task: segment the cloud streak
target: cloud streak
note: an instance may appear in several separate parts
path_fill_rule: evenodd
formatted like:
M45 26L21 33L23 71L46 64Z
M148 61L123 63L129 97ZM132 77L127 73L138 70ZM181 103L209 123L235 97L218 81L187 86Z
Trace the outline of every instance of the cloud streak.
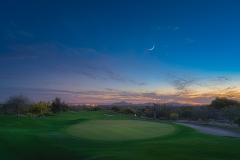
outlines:
M26 59L31 58L29 59L34 58L40 58L36 56L30 56L16 55L3 55L5 56L0 56L0 60L8 60L21 59Z
M189 43L193 43L195 40L188 38L185 40Z
M41 88L19 87L12 87L0 86L0 92L6 93L17 94L19 93L27 95L34 99L36 101L41 100L42 97L54 98L56 96L63 97L65 101L79 103L91 103L110 104L119 101L125 101L134 103L138 103L157 102L157 103L164 102L177 102L182 103L205 104L209 104L211 100L212 100L217 96L222 96L230 98L239 99L240 95L240 90L236 86L232 86L222 89L217 92L213 91L209 92L210 91L200 92L192 92L187 94L181 95L177 93L172 93L166 94L160 93L156 91L134 91L122 90L111 88L106 88L98 90L87 90L77 89L71 90L61 89ZM33 98L38 97L39 99ZM57 85L62 85L58 83Z
M136 80L121 75L115 71L110 68L112 67L106 64L112 64L113 59L115 62L115 59L105 55L93 49L87 48L73 48L54 42L50 42L48 43L41 43L29 45L23 45L15 44L7 47L11 50L21 55L16 56L7 56L7 55L0 57L0 59L21 59L29 57L34 58L39 56L39 59L44 65L45 70L48 71L63 74L74 75L72 74L86 76L93 79L97 79L105 81L110 80L116 81L124 84L129 83L135 85L141 86L146 84L146 82L139 82ZM104 61L106 63L101 63Z

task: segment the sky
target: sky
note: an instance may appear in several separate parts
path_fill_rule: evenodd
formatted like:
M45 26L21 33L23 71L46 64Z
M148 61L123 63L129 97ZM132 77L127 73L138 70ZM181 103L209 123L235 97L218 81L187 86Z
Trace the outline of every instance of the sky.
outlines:
M30 98L33 102L44 101L50 101L57 97L68 103L109 104L116 102L123 101L134 103L141 103L152 102L156 103L173 102L195 104L208 104L217 96L240 100L240 9L240 1L236 0L143 0L139 1L131 0L80 0L76 1L44 0L18 1L9 0L0 2L0 103L10 96L17 95L24 95Z

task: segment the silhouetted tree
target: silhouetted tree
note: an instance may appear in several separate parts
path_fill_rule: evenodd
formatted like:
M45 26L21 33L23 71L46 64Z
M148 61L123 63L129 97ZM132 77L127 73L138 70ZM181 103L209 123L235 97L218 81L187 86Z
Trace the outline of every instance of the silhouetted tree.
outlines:
M240 107L240 103L236 100L230 99L225 98L227 97L220 97L222 98L217 97L211 102L210 106L216 108L216 109L220 109L228 106L236 106Z
M0 115L3 114L3 104L1 102L0 107Z
M169 119L172 112L172 107L169 107L165 105L163 106L161 106L156 108L157 110L157 117L163 117Z
M197 107L193 110L192 115L192 119L197 120L201 119L202 120L207 121L210 115L210 110L208 108L204 107Z
M240 115L237 119L236 117L236 121L239 126L240 126Z
M56 97L55 100L52 101L52 106L51 111L56 114L58 114L63 111L64 112L68 111L69 110L69 106L63 102L60 101L62 100L58 97Z
M69 106L64 102L62 102L61 109L62 112L66 112L69 111Z
M122 111L121 110L121 108L117 106L113 106L112 109L113 110L116 112Z
M98 107L94 107L93 110L94 111L98 111L100 109Z
M239 115L239 108L236 106L228 106L230 107L225 107L221 109L223 116L230 121L231 125L234 119L235 120Z
M30 106L30 99L29 101L28 97L21 95L17 95L19 96L10 96L5 102L2 108L3 112L6 114L15 114L20 115L18 114L23 113L27 112L28 107Z
M194 109L193 107L187 106L189 107L184 107L182 110L182 116L185 118L189 118L187 119L191 118L192 114L192 113Z
M61 112L61 99L57 97L56 96L55 100L52 101L52 106L51 111L56 114Z
M136 113L135 110L129 107L125 108L124 107L123 112L126 114L132 114Z

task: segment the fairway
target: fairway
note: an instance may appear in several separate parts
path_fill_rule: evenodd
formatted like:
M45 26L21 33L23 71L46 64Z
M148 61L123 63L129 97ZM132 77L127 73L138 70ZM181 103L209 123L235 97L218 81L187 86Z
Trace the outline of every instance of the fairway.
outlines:
M102 140L121 140L142 139L156 137L166 135L174 131L176 129L171 125L161 123L131 120L91 120L69 127L67 130L68 133L75 136L87 139Z
M110 112L100 111L80 111L78 112L72 111L56 116L52 116L44 118L20 116L0 116L0 159L9 160L15 159L20 160L36 159L43 160L63 160L67 159L76 160L97 160L105 159L126 160L132 159L143 160L173 159L182 160L200 160L204 159L211 160L224 160L228 159L235 160L240 160L240 154L239 150L240 142L240 138L216 136L202 133L194 129L181 125L156 121L133 120L131 115L123 115L117 114L114 116L106 116Z

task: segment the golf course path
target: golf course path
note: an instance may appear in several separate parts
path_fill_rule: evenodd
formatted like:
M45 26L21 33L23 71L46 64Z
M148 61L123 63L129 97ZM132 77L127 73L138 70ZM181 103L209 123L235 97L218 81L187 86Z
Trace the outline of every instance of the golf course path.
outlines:
M222 136L235 137L240 138L240 133L237 133L232 131L219 128L212 127L206 126L201 126L192 124L182 123L176 123L178 124L187 126L195 129L201 132L214 135Z

